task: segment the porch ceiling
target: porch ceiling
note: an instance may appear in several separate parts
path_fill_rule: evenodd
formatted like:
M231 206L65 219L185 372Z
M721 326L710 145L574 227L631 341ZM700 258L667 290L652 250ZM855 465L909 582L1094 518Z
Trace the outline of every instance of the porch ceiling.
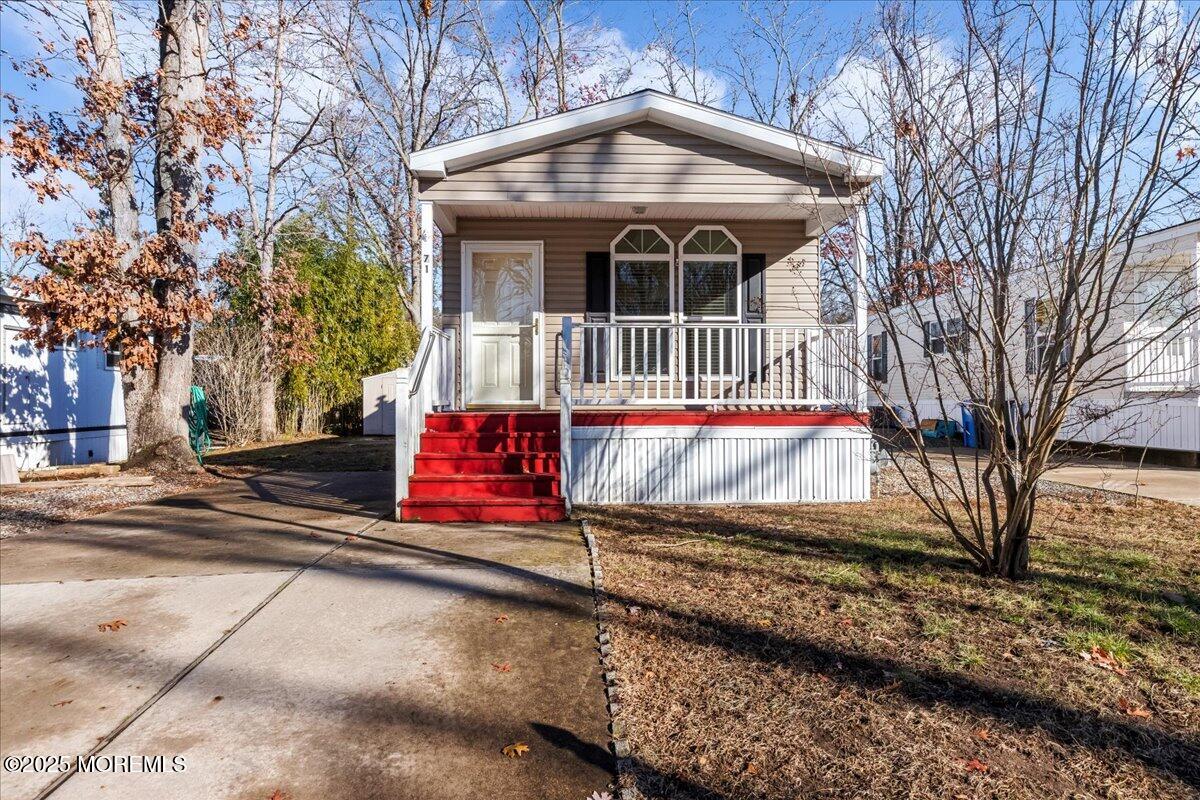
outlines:
M784 220L805 221L807 230L815 234L847 218L851 211L848 204L831 199L799 198L793 203L725 203L547 202L433 203L434 219L443 234L452 234L456 231L458 218L501 219L577 219L631 221L677 220L702 222Z

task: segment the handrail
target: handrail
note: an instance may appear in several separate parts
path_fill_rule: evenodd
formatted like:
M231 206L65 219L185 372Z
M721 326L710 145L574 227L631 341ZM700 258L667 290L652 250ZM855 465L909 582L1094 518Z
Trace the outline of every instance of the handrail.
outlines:
M425 371L430 358L430 354L433 350L432 341L436 338L440 338L446 342L450 342L452 338L449 333L430 328L424 332L420 341L414 362L419 359L415 376L411 378L409 397L415 396L423 380ZM409 369L413 369L411 363Z
M427 327L423 332L412 363L396 370L395 433L395 513L399 520L401 502L408 497L410 476L420 447L421 434L425 431L425 415L436 408L448 408L454 406L455 350L455 335Z

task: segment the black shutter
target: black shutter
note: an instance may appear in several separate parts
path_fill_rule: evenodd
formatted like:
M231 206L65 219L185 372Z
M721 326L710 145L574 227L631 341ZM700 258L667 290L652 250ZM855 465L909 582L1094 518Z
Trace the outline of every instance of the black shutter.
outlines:
M765 307L765 278L766 258L765 254L742 254L742 323L761 324L766 322ZM757 377L760 365L758 353L758 336L750 335L747 342L748 371L751 377Z
M610 312L610 255L608 251L586 252L586 289L585 322L608 322ZM606 381L607 351L605 330L591 331L583 329L583 359L584 381Z

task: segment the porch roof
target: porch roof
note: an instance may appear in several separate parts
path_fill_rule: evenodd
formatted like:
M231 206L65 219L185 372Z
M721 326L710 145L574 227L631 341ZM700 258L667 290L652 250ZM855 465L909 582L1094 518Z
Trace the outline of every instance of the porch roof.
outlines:
M645 89L634 93L552 116L541 118L424 149L413 154L410 161L413 172L420 178L440 179L454 172L637 122L651 121L785 162L799 164L840 178L850 183L868 183L882 175L882 160L868 154L815 139L653 90Z

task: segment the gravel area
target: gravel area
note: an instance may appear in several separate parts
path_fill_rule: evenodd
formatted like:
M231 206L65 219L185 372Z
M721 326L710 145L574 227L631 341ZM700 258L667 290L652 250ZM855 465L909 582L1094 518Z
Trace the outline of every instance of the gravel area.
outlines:
M1132 504L1135 499L1126 493L1084 487L1043 479L1039 483L1043 497L1052 497L1064 500L1102 502L1122 506ZM873 478L872 497L904 497L912 492L901 476L901 469L891 459L883 461L878 472ZM932 462L935 473L946 480L955 480L955 469L953 464L940 458ZM910 479L919 484L925 480L922 469L912 456L902 456L907 458L904 468ZM964 456L959 456L966 463Z
M55 486L49 484L33 490L10 491L0 490L0 538L15 536L124 507L146 503L168 496L209 485L219 480L207 474L189 476L169 477L156 476L151 486L126 486L100 483L85 485Z

